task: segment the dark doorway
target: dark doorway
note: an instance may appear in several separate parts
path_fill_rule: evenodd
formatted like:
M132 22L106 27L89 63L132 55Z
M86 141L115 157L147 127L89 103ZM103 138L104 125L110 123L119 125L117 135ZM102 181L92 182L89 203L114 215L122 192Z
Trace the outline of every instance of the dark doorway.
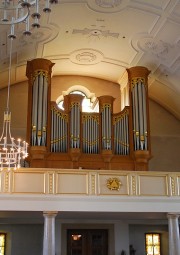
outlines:
M104 229L71 229L67 230L67 255L108 255L108 230Z

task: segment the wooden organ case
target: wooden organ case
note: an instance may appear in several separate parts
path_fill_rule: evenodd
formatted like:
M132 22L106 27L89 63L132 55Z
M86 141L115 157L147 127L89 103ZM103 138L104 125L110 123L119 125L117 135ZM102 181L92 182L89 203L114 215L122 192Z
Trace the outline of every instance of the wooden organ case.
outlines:
M55 102L51 102L51 72L54 64L50 61L45 59L36 59L28 61L26 74L29 82L27 133L27 140L29 144L29 153L28 160L30 167L41 168L86 169L96 169L142 171L148 170L148 162L151 157L150 140L149 114L148 99L148 80L149 70L144 67L133 67L127 70L129 87L129 99L130 105L125 107L120 113L113 114L113 105L114 97L106 95L99 96L99 113L90 113L82 112L82 104L83 96L78 94L69 94L64 97L64 110L59 109Z

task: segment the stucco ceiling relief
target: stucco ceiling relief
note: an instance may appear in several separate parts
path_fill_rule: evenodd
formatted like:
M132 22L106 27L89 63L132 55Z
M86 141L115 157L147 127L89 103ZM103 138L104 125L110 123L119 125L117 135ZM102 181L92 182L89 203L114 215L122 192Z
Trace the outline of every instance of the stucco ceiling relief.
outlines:
M120 11L121 10L123 6L122 3L124 1L120 0L88 0L88 4L89 8L98 12L107 12L111 13Z
M171 44L166 42L162 40L160 40L150 37L141 37L137 42L136 47L134 43L133 43L137 50L140 51L146 52L154 56L154 61L158 61L159 63L160 64L166 66L169 70L169 72L172 68L172 72L175 71L174 66L175 64L177 70L179 63L179 61L177 61L180 56L180 46L179 48L178 44Z
M102 61L103 57L103 54L101 52L91 49L80 49L82 50L78 50L72 53L71 52L70 58L71 62L78 64L89 65L96 64Z
M117 38L119 37L119 33L114 33L109 30L103 30L105 31L98 29L93 29L83 28L85 29L80 30L82 29L73 29L73 33L72 31L73 34L78 34L78 33L85 36L92 38L96 38L101 39L103 37L112 37Z

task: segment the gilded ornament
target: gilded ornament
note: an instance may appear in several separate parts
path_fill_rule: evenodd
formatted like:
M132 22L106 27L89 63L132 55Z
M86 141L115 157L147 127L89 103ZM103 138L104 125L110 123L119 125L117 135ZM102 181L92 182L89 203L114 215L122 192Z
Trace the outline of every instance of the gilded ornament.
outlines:
M107 185L108 189L112 190L116 190L119 191L119 190L122 185L122 184L119 178L109 178L107 181Z
M132 77L131 84L131 90L137 85L140 83L144 85L146 88L146 85L145 78L141 77L134 77L133 79Z

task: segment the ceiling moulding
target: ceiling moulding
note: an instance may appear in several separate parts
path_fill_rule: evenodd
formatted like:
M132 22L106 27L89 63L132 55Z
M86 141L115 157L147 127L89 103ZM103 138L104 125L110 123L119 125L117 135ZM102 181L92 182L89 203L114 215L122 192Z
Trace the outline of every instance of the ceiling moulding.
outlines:
M88 4L87 2L89 8L95 11L105 13L112 13L121 11L124 7L124 5L125 1L119 0L88 0Z
M147 1L141 0L131 0L131 2L136 4L138 3L142 5L142 6L151 7L161 10L164 10L167 6L169 4L170 0L163 0L159 1L145 0Z

